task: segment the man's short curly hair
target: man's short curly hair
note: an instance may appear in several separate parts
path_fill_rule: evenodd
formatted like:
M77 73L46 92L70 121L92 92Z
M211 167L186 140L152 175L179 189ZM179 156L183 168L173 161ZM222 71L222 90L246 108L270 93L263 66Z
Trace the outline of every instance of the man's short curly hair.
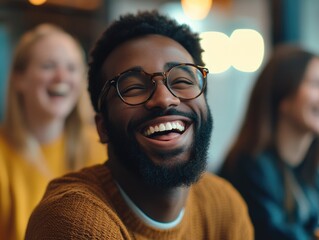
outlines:
M153 10L154 11L147 11L139 12L136 14L129 14L121 16L118 20L114 21L105 31L95 45L90 54L90 58L88 74L89 85L88 88L93 106L95 111L98 112L97 101L104 82L101 80L101 69L104 62L108 55L118 46L122 43L143 35L154 34L165 36L174 40L180 44L189 52L193 59L195 64L203 66L202 53L203 51L200 45L200 39L197 33L192 32L188 26L184 24L179 24L174 20Z

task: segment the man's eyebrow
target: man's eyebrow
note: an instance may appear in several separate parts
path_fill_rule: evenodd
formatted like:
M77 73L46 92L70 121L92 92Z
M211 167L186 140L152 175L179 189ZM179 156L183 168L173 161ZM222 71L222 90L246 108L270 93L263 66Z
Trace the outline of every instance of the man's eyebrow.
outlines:
M131 67L122 72L117 74L118 75L124 72L131 71L145 71L143 67L141 66L135 66ZM166 64L165 62L164 69L166 71L171 68L177 65L181 64L181 62L167 62Z
M140 71L144 69L140 66L134 66L129 68L122 72L133 71Z
M181 62L168 62L164 65L164 69L167 70L177 65L181 64Z
M165 71L172 67L176 66L177 65L182 64L179 62L167 62L166 64L165 62L164 69ZM124 71L145 71L143 67L141 66L134 66L130 68Z

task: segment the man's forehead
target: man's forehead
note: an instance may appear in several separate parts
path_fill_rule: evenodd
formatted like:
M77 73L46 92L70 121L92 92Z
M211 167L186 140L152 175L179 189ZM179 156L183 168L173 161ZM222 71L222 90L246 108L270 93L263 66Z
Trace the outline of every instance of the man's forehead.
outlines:
M103 67L104 74L108 77L111 75L113 76L130 68L137 67L141 67L143 70L152 72L157 71L163 71L174 65L174 63L193 63L193 59L189 52L184 47L174 40L162 35L147 35L129 40L121 44L115 48L113 50L107 57L104 62Z

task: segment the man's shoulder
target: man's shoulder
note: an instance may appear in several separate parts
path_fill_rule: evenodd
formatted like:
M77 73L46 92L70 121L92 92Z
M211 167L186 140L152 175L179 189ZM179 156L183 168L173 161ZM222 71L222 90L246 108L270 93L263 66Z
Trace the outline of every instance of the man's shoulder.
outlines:
M111 181L111 175L105 165L101 164L97 164L92 166L84 168L80 170L68 173L61 177L56 178L51 181L48 186L45 194L44 199L48 196L57 195L63 193L63 195L67 194L86 193L93 190L96 192L99 191L103 191L103 183L105 184Z
M226 239L252 239L253 233L253 228L249 216L247 207L243 199L236 189L226 180L216 175L209 173L205 173L197 183L193 185L190 195L191 196L190 207L192 209L201 209L200 213L205 213L205 218L210 224L222 227L222 231L226 231L225 235L233 236Z
M33 236L41 236L50 236L61 239L70 237L71 235L77 239L85 239L93 237L99 227L116 231L120 231L118 229L120 222L110 205L108 192L112 192L111 183L107 186L108 171L104 169L104 165L96 165L91 167L85 168L79 171L67 174L50 182L43 198L32 214L29 222L26 239L38 239ZM101 231L99 234L105 234L107 237L109 233ZM89 235L79 236L83 233ZM104 172L103 178L101 178Z
M68 173L61 177L56 178L51 181L48 185L45 193L36 210L34 211L41 211L42 206L50 207L55 205L59 205L61 210L62 209L77 205L81 202L94 203L98 205L103 205L106 198L106 192L104 187L107 183L111 184L110 175L104 165L98 164L93 166L87 167L80 170Z
M212 203L212 201L221 202L226 202L224 201L230 202L241 205L245 205L240 195L230 182L212 173L207 173L203 174L199 181L193 186L193 191L198 195L203 195L202 198L209 198Z
M226 191L228 189L232 189L232 187L230 183L225 179L213 173L207 172L205 172L200 179L195 185L200 185L203 187L209 188L225 189L226 187Z

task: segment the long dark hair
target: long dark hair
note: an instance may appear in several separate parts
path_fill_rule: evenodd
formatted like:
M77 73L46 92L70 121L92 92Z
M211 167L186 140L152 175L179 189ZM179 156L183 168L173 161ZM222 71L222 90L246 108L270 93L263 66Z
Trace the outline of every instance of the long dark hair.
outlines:
M272 55L257 79L251 94L246 115L244 119L243 124L238 136L226 157L224 164L222 168L222 173L231 176L236 166L237 160L239 156L246 156L255 157L266 149L275 148L275 134L278 120L279 106L282 100L296 93L302 81L307 67L309 63L316 55L305 50L298 46L289 44L277 46L274 50ZM304 170L307 174L303 174L306 181L314 181L316 167L319 157L318 140L316 137L310 148L305 159Z

